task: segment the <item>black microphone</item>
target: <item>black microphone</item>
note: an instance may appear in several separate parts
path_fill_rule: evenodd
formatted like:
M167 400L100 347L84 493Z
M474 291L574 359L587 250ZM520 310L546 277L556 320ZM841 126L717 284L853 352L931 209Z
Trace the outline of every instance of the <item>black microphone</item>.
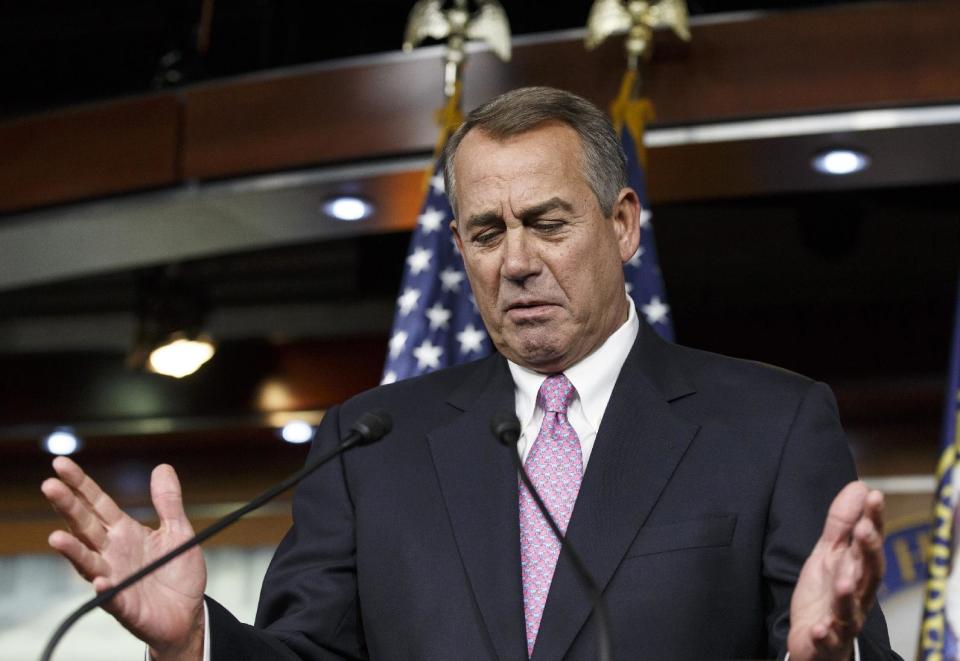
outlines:
M385 436L392 429L392 419L386 411L376 410L362 414L352 426L346 436L336 448L309 461L299 470L281 482L262 493L247 504L228 514L209 526L193 537L129 576L116 585L83 604L61 623L48 642L41 657L41 661L49 661L56 646L69 629L84 615L105 603L124 590L193 547L198 545L232 524L246 514L259 508L277 496L295 485L317 469L354 446L371 444Z
M510 411L499 411L491 419L491 430L495 437L508 448L522 480L561 546L560 552L568 555L590 597L593 609L596 613L599 633L598 638L598 661L610 661L611 657L610 627L606 608L601 592L580 556L558 526L529 477L520 459L517 447L521 431L521 426L515 414Z

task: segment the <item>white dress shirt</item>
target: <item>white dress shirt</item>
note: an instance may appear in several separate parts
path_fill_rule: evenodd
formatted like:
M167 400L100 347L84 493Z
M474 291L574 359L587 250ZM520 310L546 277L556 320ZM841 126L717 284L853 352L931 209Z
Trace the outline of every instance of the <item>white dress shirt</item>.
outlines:
M587 465L603 415L622 367L636 339L640 327L634 304L629 300L629 318L595 351L563 372L574 386L576 393L568 409L567 418L580 440L584 470ZM516 415L521 424L521 433L518 444L521 461L525 461L531 447L539 432L544 416L544 410L537 405L538 391L548 375L539 373L508 361L509 368L515 384L515 397Z

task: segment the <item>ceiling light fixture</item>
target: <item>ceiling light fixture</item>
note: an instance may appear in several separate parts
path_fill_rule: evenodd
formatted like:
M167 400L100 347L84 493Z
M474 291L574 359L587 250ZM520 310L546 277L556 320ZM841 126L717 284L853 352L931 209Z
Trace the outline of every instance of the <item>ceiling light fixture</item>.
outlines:
M175 333L164 343L151 350L147 363L149 370L155 373L178 378L182 378L194 373L204 364L212 358L215 352L215 345L209 337L203 336L189 338L182 333Z
M137 327L133 345L127 357L129 367L180 379L194 373L212 358L216 351L216 346L212 338L204 332L204 321L210 305L201 285L179 275L179 265L168 266L142 274L138 286Z
M281 430L281 436L285 442L296 444L300 444L308 442L313 439L315 432L314 427L305 421L301 420L291 420L285 424Z
M870 159L868 155L860 151L851 149L831 149L820 152L813 158L812 163L813 168L820 173L838 176L851 174L865 170L870 164Z
M82 446L80 439L73 431L68 428L59 428L42 439L42 446L44 450L50 454L67 456L65 455L71 455L78 451Z
M366 200L357 196L347 195L332 197L324 203L322 209L324 214L332 218L343 221L356 221L364 219L370 216L373 212L374 208L372 204Z

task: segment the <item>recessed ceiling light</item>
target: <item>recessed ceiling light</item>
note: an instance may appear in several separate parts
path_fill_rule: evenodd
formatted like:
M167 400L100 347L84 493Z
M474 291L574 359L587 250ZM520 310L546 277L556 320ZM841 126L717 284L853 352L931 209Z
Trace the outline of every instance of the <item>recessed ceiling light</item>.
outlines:
M45 437L42 442L43 449L50 454L59 455L69 455L73 454L80 449L81 445L80 439L70 429L58 429Z
M302 420L292 420L283 426L281 433L281 437L286 441L290 443L299 444L309 442L314 437L314 427Z
M870 158L865 153L850 149L833 149L821 152L814 157L812 164L815 170L822 173L832 175L847 175L862 171L870 165Z
M372 214L374 209L371 203L359 197L353 196L337 196L326 201L323 206L323 211L327 216L344 221L354 221L361 220L368 217Z

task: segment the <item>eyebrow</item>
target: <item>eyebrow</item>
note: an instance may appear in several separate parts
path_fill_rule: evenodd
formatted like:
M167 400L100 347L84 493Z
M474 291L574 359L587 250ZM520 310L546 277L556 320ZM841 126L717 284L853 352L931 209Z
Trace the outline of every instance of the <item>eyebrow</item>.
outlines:
M539 217L556 209L561 209L568 212L573 212L573 205L561 198L556 196L543 202L520 210L516 215L522 222ZM468 231L478 227L484 227L504 221L500 212L494 211L489 211L470 216L463 227Z

